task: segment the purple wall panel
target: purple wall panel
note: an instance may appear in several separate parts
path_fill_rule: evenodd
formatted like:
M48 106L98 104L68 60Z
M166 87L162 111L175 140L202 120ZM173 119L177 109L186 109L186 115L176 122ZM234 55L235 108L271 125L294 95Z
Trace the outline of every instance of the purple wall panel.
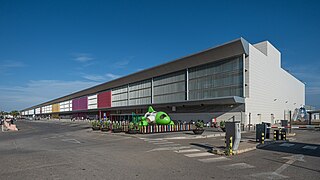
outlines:
M83 97L79 99L79 110L87 110L88 108L88 98L87 97Z
M74 111L78 109L78 105L77 101L79 101L77 99L73 99L72 102L72 111Z
M87 97L81 97L83 98L73 99L72 102L72 109L73 111L82 110L87 110L88 105L88 101Z

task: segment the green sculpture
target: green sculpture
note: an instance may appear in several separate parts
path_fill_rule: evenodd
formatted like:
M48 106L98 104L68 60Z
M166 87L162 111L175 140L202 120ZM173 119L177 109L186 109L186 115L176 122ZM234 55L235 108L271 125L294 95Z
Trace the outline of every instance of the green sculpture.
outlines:
M170 118L165 112L157 112L151 107L153 106L149 106L148 111L141 119L140 125L142 126L146 126L150 123L154 123L158 125L174 125L174 123Z

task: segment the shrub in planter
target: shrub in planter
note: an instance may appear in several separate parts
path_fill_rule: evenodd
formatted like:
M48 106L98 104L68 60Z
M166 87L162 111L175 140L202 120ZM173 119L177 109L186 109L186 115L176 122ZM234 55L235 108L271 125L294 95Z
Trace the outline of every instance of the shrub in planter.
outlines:
M225 127L225 121L221 121L220 123L220 127L223 132L227 131L226 130Z
M94 130L100 130L101 126L100 122L97 120L95 120L91 122L92 128Z
M199 120L195 123L196 128L193 130L194 134L202 134L204 131L204 122Z
M107 120L103 122L103 127L102 125L101 131L109 131L110 129L110 124L109 120Z
M140 132L139 127L137 123L130 122L128 126L128 130L127 133L130 134L136 134Z
M117 133L122 132L122 128L121 123L113 123L112 126L112 131L113 133Z

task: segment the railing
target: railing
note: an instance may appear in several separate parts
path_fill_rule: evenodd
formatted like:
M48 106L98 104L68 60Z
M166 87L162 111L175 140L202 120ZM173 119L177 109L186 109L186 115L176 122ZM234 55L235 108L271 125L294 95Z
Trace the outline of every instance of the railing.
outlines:
M157 133L170 132L186 131L190 131L194 129L194 124L184 123L185 124L180 123L182 124L170 125L153 125L143 126L139 127L139 129L140 133L145 134ZM113 128L113 124L118 124L118 125L123 132L127 132L129 129L129 121L111 121L109 127L110 130L114 129Z
M194 129L193 124L178 124L176 125L154 125L142 126L140 129L140 133L145 134L155 133L170 132L186 131L190 131L190 130Z

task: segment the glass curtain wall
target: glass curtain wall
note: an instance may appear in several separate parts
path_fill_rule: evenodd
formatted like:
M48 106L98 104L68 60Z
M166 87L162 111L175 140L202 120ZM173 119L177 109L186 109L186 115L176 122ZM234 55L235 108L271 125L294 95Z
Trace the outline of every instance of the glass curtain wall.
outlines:
M214 98L219 97L234 96L238 96L243 97L243 64L242 57L238 57L231 59L212 63L192 68L189 69L189 100L197 100Z
M180 71L175 73L174 73L154 78L153 82L154 98L154 103L159 103L178 102L185 101L185 79L186 81L185 75L185 71Z
M126 84L125 86L124 86L117 88L113 89L112 92L112 105L113 107L122 106L127 106L128 104L128 88Z
M129 85L129 105L138 105L147 104L151 104L151 80L152 79L144 81L135 83Z

